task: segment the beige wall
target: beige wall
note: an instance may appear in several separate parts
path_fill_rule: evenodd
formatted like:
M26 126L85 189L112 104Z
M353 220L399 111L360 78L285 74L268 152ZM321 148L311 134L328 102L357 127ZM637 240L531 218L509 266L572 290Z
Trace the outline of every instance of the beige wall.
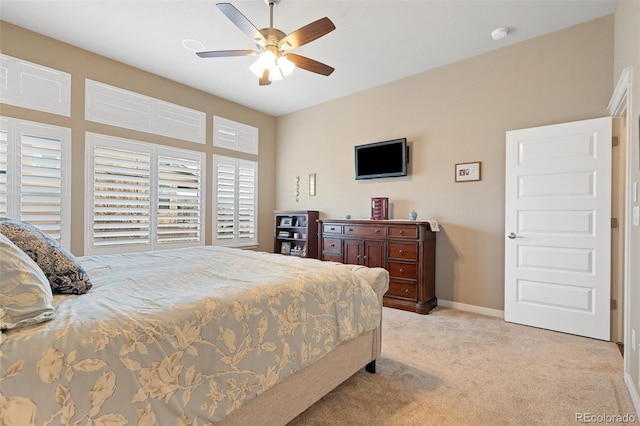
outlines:
M377 196L389 196L394 218L406 218L409 211L415 208L420 218L440 220L442 229L437 238L436 296L440 299L499 310L504 307L504 195L505 131L516 129L607 116L607 107L613 88L613 15L485 54L278 118L276 177L276 207L280 209L319 209L322 217L339 217L348 212L355 218L369 218L369 198ZM410 176L361 182L354 179L353 145L406 136L411 144ZM454 164L471 161L482 161L482 181L454 184ZM304 190L309 173L317 172L317 197L309 197L305 190L296 204L294 195L294 178L300 176Z
M639 133L640 119L640 25L640 1L619 1L615 16L615 47L613 84L617 83L623 70L628 67L633 67L631 101L631 128L630 155L629 183L637 182L640 186L640 137ZM628 356L625 361L628 382L632 387L632 391L635 395L636 408L640 414L640 261L640 226L631 226L628 244L629 250L628 254L630 275L628 281L629 286L628 293L629 324L625 341ZM631 335L633 329L636 335L636 346L631 348ZM639 206L640 202L635 202L630 198L631 206Z
M72 223L71 250L76 255L82 255L84 247L83 211L84 205L84 136L87 131L206 152L207 168L211 170L213 152L254 160L256 156L240 154L212 147L212 126L213 114L254 126L259 128L259 230L258 234L260 246L269 250L272 246L272 230L274 203L275 149L276 121L273 117L106 58L0 21L0 48L3 53L70 73L72 77L72 96L71 117L65 117L2 104L0 114L13 117L72 128ZM85 79L90 79L205 112L207 116L207 144L203 145L95 123L84 120L84 95ZM206 214L206 243L211 245L212 215L209 207ZM207 206L211 205L212 175L208 172L206 184Z

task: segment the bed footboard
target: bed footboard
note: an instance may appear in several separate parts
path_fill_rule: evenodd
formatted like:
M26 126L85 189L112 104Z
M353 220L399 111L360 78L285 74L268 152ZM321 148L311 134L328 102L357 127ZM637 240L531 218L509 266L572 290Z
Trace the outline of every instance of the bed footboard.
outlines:
M299 371L256 398L246 403L218 424L226 426L231 425L263 424L276 425L285 425L365 366L366 372L375 373L375 362L381 351L381 326L352 340L342 343L313 364ZM368 268L356 265L348 265L356 275L361 276L371 284L382 308L382 297L389 287L389 273L381 268Z

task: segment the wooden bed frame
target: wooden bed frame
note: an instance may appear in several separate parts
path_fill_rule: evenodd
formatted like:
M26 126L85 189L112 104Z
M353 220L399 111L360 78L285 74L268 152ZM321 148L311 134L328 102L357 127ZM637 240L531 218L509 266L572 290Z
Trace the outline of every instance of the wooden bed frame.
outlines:
M235 425L263 424L272 426L285 425L347 379L364 367L371 373L375 373L375 361L381 352L381 324L377 328L349 341L342 343L313 364L299 371L259 396L247 402L220 422L218 424L226 426ZM387 271L381 268L367 268L360 266L351 267L356 274L366 279L372 285L382 308L382 298L389 285L389 277Z

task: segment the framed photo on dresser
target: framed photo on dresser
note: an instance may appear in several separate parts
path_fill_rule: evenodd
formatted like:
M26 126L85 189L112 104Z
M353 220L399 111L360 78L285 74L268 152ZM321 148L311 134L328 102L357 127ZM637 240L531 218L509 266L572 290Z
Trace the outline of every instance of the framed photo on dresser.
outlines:
M280 253L282 254L289 255L291 252L291 242L282 242L281 246L281 250Z

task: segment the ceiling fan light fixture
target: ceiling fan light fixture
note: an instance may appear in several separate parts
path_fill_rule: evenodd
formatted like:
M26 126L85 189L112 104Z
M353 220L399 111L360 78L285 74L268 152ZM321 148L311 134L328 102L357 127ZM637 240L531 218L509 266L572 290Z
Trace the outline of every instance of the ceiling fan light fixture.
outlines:
M295 64L283 55L284 56L280 56L277 60L277 64L281 71L284 76L287 76L291 74L295 68Z
M269 81L278 81L283 79L283 75L279 67L274 63L272 67L269 68Z
M230 3L216 3L217 8L239 29L252 39L256 44L257 50L235 50L201 51L196 52L197 56L205 58L244 56L258 55L258 59L248 68L259 78L259 85L264 86L291 74L296 67L307 71L326 76L330 75L335 69L312 59L289 52L291 49L295 49L307 44L327 34L336 28L332 21L326 17L314 21L288 34L278 29L273 26L273 6L278 4L282 0L263 0L270 6L270 22L268 28L259 29L250 21L234 6Z
M276 59L274 54L270 50L266 50L260 54L257 59L250 67L250 69L256 76L261 77L265 69L271 69L275 64Z

